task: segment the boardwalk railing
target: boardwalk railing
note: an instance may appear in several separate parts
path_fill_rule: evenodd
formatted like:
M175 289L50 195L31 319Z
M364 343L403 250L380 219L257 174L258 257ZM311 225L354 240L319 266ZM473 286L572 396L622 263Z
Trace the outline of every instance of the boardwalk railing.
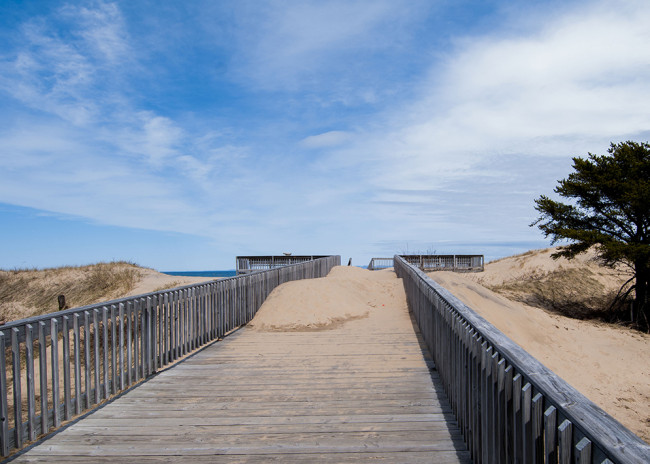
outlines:
M408 263L403 257L394 256L394 265L397 275L403 278L409 305L432 355L474 463L650 463L650 445L645 443L547 368L489 323L435 282L414 265Z
M236 265L237 275L246 274L274 269L281 267L310 261L326 257L322 255L317 256L313 255L300 256L283 255L279 256L236 256Z
M372 258L367 268L369 270L376 270L385 269L393 267L393 258Z
M150 376L160 369L203 345L221 337L251 320L271 291L283 282L325 276L333 266L340 265L340 256L330 256L294 265L248 275L177 288L58 312L12 322L0 327L0 406L0 451L4 456L60 426L62 422L93 408L106 399Z
M440 270L444 271L469 272L479 272L484 270L484 255L427 255L419 254L417 255L399 255L409 263L427 272Z

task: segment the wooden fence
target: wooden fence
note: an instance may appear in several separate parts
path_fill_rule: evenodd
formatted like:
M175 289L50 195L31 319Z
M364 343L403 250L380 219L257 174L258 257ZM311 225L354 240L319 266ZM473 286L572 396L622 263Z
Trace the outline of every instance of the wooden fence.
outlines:
M484 270L484 255L431 255L417 254L415 255L400 255L404 260L413 265L426 272L437 271L441 270L445 271L464 272L480 272ZM372 258L368 266L368 270L376 270L394 267L393 258Z
M420 269L426 272L442 270L443 271L468 272L480 272L484 270L484 255L429 255L419 254L417 255L399 255L409 263L416 266Z
M378 270L385 269L393 267L393 258L372 258L367 268L369 270Z
M336 265L340 265L340 256L330 256L294 265L248 275L177 288L58 312L8 323L0 328L0 386L0 451L4 456L60 426L62 422L96 407L99 403L148 377L187 354L250 321L271 291L283 282L324 276Z
M236 256L236 265L237 275L246 274L284 267L284 266L302 263L326 257L323 255L302 255L300 256L283 255L279 256Z
M401 257L395 255L394 262L397 275L403 278L409 304L432 355L464 437L475 463L650 463L650 445L645 443L547 368L489 323L418 269Z

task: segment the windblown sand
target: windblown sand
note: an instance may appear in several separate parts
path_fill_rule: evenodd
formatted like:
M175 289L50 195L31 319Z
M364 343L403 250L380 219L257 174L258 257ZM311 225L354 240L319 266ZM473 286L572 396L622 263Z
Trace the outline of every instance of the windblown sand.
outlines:
M479 275L436 272L432 277L569 383L646 441L650 441L650 366L648 359L650 336L630 330L604 324L572 319L550 314L541 309L514 302L491 291L474 281ZM371 271L353 267L335 267L326 278L290 282L276 287L249 325L260 331L294 331L327 330L356 319L366 318L373 311L389 305L404 307L406 303L402 283L391 270Z

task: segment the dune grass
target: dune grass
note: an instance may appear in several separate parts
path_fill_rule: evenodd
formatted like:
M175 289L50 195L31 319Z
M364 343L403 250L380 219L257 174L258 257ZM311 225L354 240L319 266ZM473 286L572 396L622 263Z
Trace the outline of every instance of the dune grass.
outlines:
M100 263L84 266L69 266L37 270L33 269L0 270L0 321L5 322L53 312L59 310L58 295L65 295L67 307L82 306L116 298L132 290L140 277L140 268L132 263L121 261Z
M596 319L606 322L626 322L628 307L626 301L615 301L617 292L605 287L595 276L590 268L560 268L550 272L540 273L531 273L522 278L489 288L511 299L577 319Z

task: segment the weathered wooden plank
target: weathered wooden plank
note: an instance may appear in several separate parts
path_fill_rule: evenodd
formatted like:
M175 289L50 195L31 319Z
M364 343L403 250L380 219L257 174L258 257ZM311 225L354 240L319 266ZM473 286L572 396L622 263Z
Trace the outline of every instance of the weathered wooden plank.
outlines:
M0 414L0 453L3 456L8 456L10 448L9 443L9 420L7 394L6 359L5 361L6 346L7 342L5 333L0 330Z
M30 323L25 326L26 332L26 373L27 395L28 423L28 434L29 440L35 440L37 435L36 424L35 404L34 365L33 342L33 327Z
M85 409L90 409L92 401L92 397L91 374L92 370L91 351L90 347L91 339L90 315L89 311L84 311L84 362L85 384Z
M70 360L70 334L69 317L65 315L62 319L62 338L63 348L62 352L63 358L64 396L64 418L66 421L71 419L72 415L71 400L71 383Z
M532 412L531 421L532 439L531 443L532 447L533 459L534 464L544 464L544 421L543 417L544 411L544 398L539 392L532 398Z
M123 390L125 388L126 380L125 375L126 377L125 360L125 317L125 307L123 303L120 303L118 307L119 315L119 368L120 386L120 390Z
M127 335L126 346L126 363L125 367L126 375L126 385L132 385L134 381L133 376L133 348L132 350L133 342L133 321L134 317L133 310L133 302L128 302L126 308L125 316L126 318L126 331Z
M59 365L58 332L58 320L53 318L51 321L51 355L52 377L52 382L53 426L54 428L58 428L61 424L61 420L59 407L60 399L59 372Z
M109 309L105 305L101 310L102 324L102 354L103 384L104 388L102 397L107 398L111 396L109 377L109 343L108 320Z
M544 413L544 424L545 456L547 464L557 464L557 411L554 406L550 406Z
M570 421L564 420L558 428L558 460L559 464L570 464L572 461L572 453L573 449L572 438L572 425Z
M591 462L592 446L591 442L585 437L578 442L575 447L575 460L576 464L590 464Z
M330 440L317 439L313 436L313 441L309 440L290 446L280 443L276 444L272 443L266 444L266 440L240 446L233 445L229 446L211 442L199 443L188 440L186 444L181 440L175 442L138 444L138 455L203 455L226 454L254 454L261 455L265 454L324 453L330 453L379 451L392 453L399 452L426 451L455 451L461 443L449 440L429 441L404 440L400 439L384 444L380 439L377 445L369 447L367 443L357 439L350 442L337 445ZM133 456L133 443L112 443L108 446L92 444L92 451L88 452L91 447L80 444L76 445L66 443L60 446L44 443L40 449L32 454L63 455L87 453L86 456Z
M94 348L93 361L94 359L94 403L97 404L102 401L102 391L100 378L101 372L100 336L99 315L99 309L95 308L92 313L93 321L92 335Z
M47 371L47 341L45 331L45 322L41 321L38 325L39 360L40 389L39 387L40 403L41 433L47 433L49 428L48 421L48 387L47 383L48 378Z
M297 463L309 464L314 463L330 464L361 463L414 464L451 464L458 463L467 464L471 462L467 452L436 450L434 451L425 451L371 452L367 451L348 453L344 452L330 453L299 453L287 454L283 453L252 455L222 455L214 454L186 456L182 455L162 456L148 456L140 455L103 457L99 456L93 456L93 462L115 464L130 464L134 462L145 463L172 463L209 464L274 463L290 464ZM21 458L23 462L34 463L48 462L47 463L87 462L88 458L84 456L56 456L34 455Z
M80 414L82 409L81 406L81 381L80 342L80 330L79 323L81 315L76 313L73 317L73 339L74 361L75 387L75 414Z
M513 378L512 395L513 400L512 402L513 406L512 425L513 457L514 462L523 462L523 452L522 443L523 439L522 418L522 378L520 374L516 374Z
M118 371L117 362L118 364L118 349L117 345L118 331L117 327L118 319L118 309L116 305L111 305L110 310L110 322L111 328L110 332L111 340L111 359L110 363L111 365L111 393L116 395L119 390Z
M156 425L175 428L190 426L210 427L219 426L229 427L238 426L271 426L291 424L308 426L312 424L339 424L368 423L376 424L389 423L442 423L447 428L453 427L453 414L449 413L401 414L341 414L336 415L330 414L314 414L304 415L285 415L265 416L261 415L237 416L206 415L202 417L187 415L182 419L182 426L177 417L163 418L159 417L149 418L140 417L127 419L118 417L109 417L90 415L74 426L74 430L86 425L95 426L117 427L126 425L130 426L147 427Z
M11 329L12 357L12 368L14 397L14 441L16 447L22 447L23 442L22 435L22 407L21 374L21 362L20 347L17 328Z
M522 456L525 463L533 463L533 455L532 430L532 422L531 418L532 414L532 386L530 383L526 383L522 389L521 413L522 419L522 424L521 428L522 432Z

